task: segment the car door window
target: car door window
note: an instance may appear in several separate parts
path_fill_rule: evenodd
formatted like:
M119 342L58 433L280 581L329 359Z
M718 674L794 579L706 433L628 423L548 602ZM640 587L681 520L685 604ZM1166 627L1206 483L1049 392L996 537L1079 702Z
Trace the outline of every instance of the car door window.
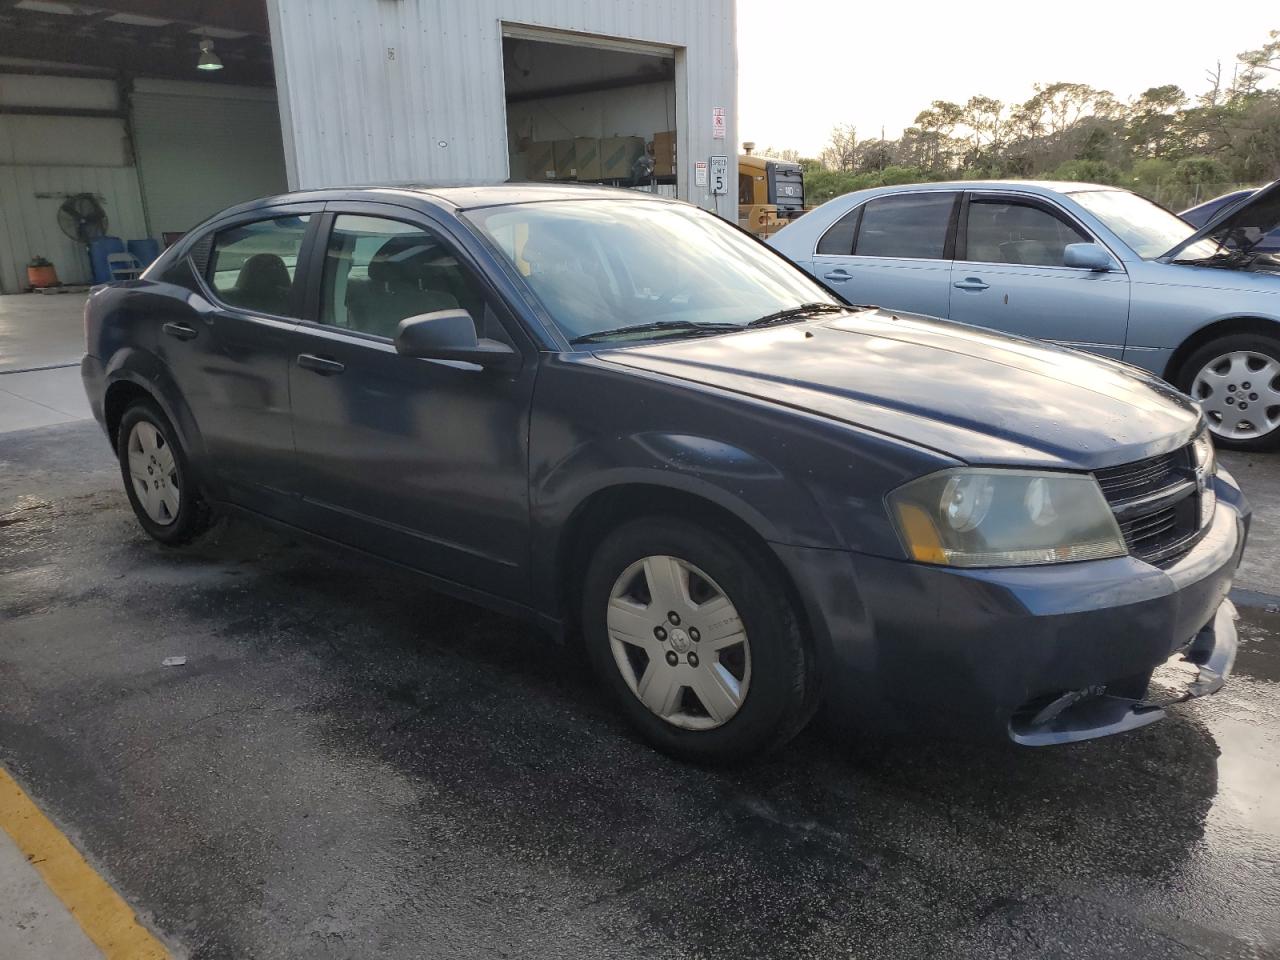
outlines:
M260 313L290 317L297 315L293 290L299 256L310 217L302 215L267 219L239 225L218 232L214 237L209 260L207 278L218 298L229 305Z
M478 282L437 234L423 226L377 217L341 213L336 217L327 244L322 284L320 322L326 325L392 339L402 319L443 310L465 309L473 316L480 336L502 338Z
M1083 231L1048 210L1022 202L980 199L974 199L969 203L966 227L966 259L971 262L1055 266L1063 266L1065 248L1068 244L1091 241Z
M863 206L861 221L856 237L855 255L870 257L927 259L945 259L946 244L953 211L959 194L932 192L881 197L870 200Z
M846 256L851 255L860 217L863 210L863 206L858 206L844 215L825 232L819 241L815 252L819 255Z

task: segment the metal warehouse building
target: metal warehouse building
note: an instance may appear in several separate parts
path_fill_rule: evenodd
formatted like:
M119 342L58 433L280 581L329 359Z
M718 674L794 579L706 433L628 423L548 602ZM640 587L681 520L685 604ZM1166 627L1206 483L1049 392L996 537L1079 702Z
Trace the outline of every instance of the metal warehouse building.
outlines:
M25 290L31 258L47 257L64 284L91 279L90 240L104 232L145 260L149 239L163 244L230 203L287 189L367 182L557 179L639 186L687 200L736 218L736 195L712 190L735 182L736 65L734 0L353 0L10 0L0 4L0 293ZM117 257L111 266L126 271L129 259Z

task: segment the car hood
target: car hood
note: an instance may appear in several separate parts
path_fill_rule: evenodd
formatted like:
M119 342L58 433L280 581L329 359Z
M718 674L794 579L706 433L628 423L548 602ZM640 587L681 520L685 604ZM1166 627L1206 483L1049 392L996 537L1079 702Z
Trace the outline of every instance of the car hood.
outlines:
M1246 253L1261 242L1270 232L1280 226L1280 179L1258 191L1245 201L1229 204L1216 216L1212 218L1199 230L1161 256L1160 260L1174 260L1184 251L1201 240L1210 239L1222 245L1231 240L1236 248Z
M810 322L704 338L598 351L598 360L702 384L816 414L927 447L965 462L1093 470L1168 452L1189 441L1199 424L1200 413L1192 401L1150 374L1130 366L1029 340L933 319L872 309Z

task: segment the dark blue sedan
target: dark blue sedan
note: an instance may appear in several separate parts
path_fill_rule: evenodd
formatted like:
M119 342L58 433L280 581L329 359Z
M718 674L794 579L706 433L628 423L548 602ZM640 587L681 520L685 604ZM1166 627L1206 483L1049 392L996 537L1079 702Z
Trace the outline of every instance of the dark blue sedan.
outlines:
M124 487L142 529L163 544L182 544L204 531L218 512L236 512L420 572L434 587L540 624L555 642L535 656L588 659L619 708L649 742L682 757L718 761L783 745L823 706L851 729L968 733L1039 745L1103 736L1148 724L1164 714L1147 686L1157 664L1180 655L1200 668L1188 695L1217 691L1231 669L1237 641L1228 593L1246 538L1250 510L1234 480L1216 464L1207 425L1193 402L1136 368L1020 338L847 303L779 255L709 212L646 194L565 185L317 190L236 206L195 229L134 281L97 289L86 306L85 390L118 456Z
M1249 188L1222 195L1181 212L1179 216L1196 228L1200 228L1229 209L1253 196L1258 192L1258 188ZM1280 253L1280 227L1264 235L1253 248L1257 254L1273 254Z

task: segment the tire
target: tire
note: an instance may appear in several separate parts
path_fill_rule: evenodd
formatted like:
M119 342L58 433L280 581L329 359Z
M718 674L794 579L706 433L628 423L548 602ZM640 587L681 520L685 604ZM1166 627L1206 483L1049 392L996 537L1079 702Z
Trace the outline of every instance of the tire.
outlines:
M722 532L670 517L654 517L631 522L610 533L597 547L584 578L581 622L589 659L624 715L649 743L670 755L699 762L726 762L773 751L791 740L807 723L817 706L817 683L812 656L786 590L780 589L776 563L759 547ZM657 602L649 587L650 580L673 587L683 600ZM642 702L641 689L664 712L665 717ZM679 611L660 609L668 604L681 607Z
M193 470L169 420L152 400L137 400L124 411L117 432L117 455L127 496L141 526L152 538L166 545L178 545L189 542L207 529L212 521L211 512L200 494Z
M1238 333L1213 340L1194 351L1180 367L1176 385L1200 403L1217 444L1225 448L1249 451L1280 449L1280 337L1261 333Z

